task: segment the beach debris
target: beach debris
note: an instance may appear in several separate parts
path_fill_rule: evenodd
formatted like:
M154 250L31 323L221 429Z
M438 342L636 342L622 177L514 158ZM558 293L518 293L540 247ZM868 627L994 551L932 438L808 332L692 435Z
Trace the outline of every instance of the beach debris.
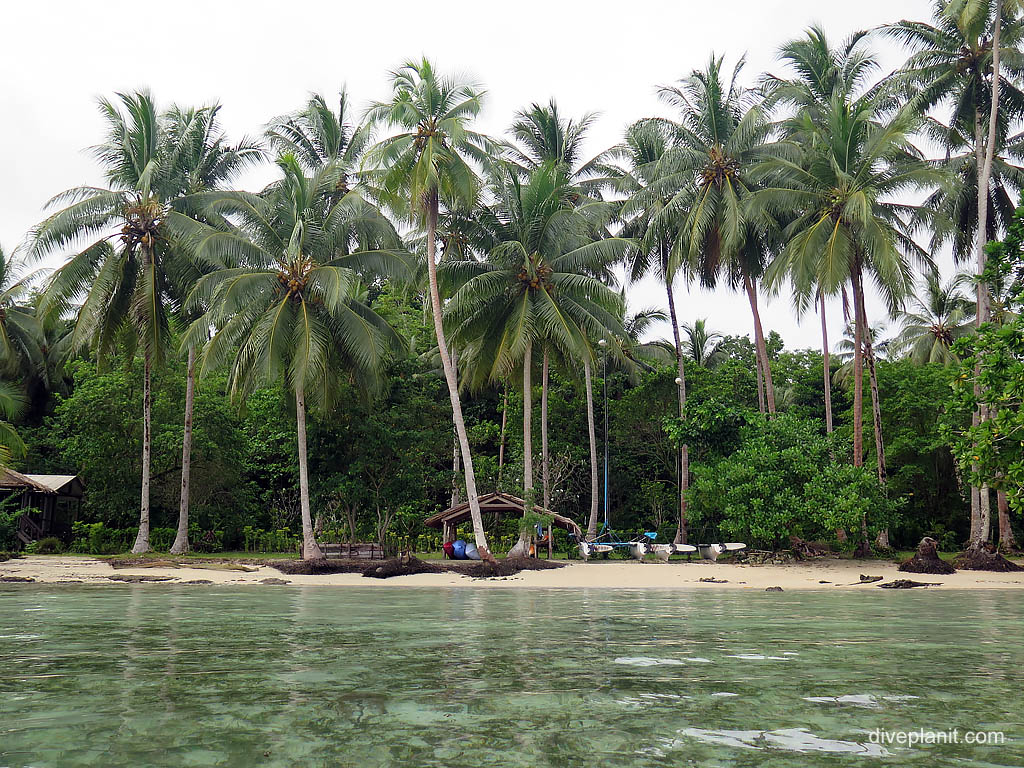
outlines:
M980 545L970 547L953 561L956 567L965 570L976 570L996 572L1011 572L1024 571L1024 568L1002 556L991 542L985 542Z
M291 583L290 581L274 577L268 577L268 578L261 579L259 583L267 585L286 585Z
M859 577L859 582L856 584L869 584L878 582L882 580L884 576L873 576L861 574Z
M145 558L117 558L108 561L112 568L116 569L129 568L154 568L175 569L188 568L192 569L226 571L257 572L259 567L233 561L213 561L199 560L193 561L169 560Z
M130 575L126 574L116 574L105 577L110 580L128 583L138 583L161 582L169 581L175 578L171 576Z
M765 589L766 592L782 592L784 591L782 587L780 586L770 586Z
M704 577L699 579L699 582L721 584L728 583L728 580L720 579L713 577Z
M921 582L905 579L899 579L894 581L878 585L880 588L891 589L907 589L919 587L941 586L941 583L929 583Z
M199 579L195 580L184 581L180 583L188 585L209 585L214 583L213 581L205 579Z
M920 542L914 556L899 565L898 570L904 572L931 574L952 574L956 570L954 566L940 558L938 554L938 543L934 538L924 537Z
M409 575L423 573L440 573L443 569L438 566L419 559L412 555L406 554L400 557L387 560L381 564L371 566L363 571L363 577L380 578L388 578L396 576Z
M12 576L0 576L0 582L5 583L30 583L35 581L34 577Z
M823 543L806 541L794 535L790 535L790 549L796 560L825 557L831 555L831 551L828 545Z
M831 582L827 580L819 580L818 584L829 584L833 582Z

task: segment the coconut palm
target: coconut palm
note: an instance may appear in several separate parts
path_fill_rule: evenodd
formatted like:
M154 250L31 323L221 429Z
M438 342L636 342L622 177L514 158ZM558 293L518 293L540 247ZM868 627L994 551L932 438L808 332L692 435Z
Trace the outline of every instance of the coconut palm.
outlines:
M208 138L182 127L185 132L178 141L167 141L167 127L148 92L118 94L118 104L102 99L99 107L107 125L107 139L92 151L103 167L108 187L74 187L53 198L46 207L60 209L32 230L29 254L36 259L61 249L87 243L51 276L40 312L67 311L80 299L76 321L67 345L70 352L92 345L102 361L126 335L135 347L142 347L144 375L143 411L142 482L139 532L132 551L138 553L149 550L151 438L151 375L153 367L162 363L170 346L173 315L180 301L180 289L186 277L195 274L196 265L181 243L194 222L181 195L187 173L176 150L185 148L190 139L202 143ZM191 178L202 177L222 166L195 170Z
M763 376L767 411L775 412L774 386L758 304L758 283L766 266L769 243L778 226L766 211L758 207L753 172L761 158L761 149L771 128L765 112L753 101L753 96L737 82L745 61L741 59L726 80L722 58L711 57L704 70L696 70L678 85L660 89L661 98L680 112L681 120L674 127L677 145L670 152L675 172L664 180L680 189L665 211L681 218L678 233L682 254L705 285L713 286L722 278L732 287L744 289L752 312L758 366Z
M211 327L216 329L204 346L199 363L199 376L227 363L231 395L242 400L257 387L283 382L294 392L297 424L300 503L305 559L323 557L313 531L310 507L306 430L307 404L326 412L332 407L340 381L350 377L366 392L378 388L383 362L392 350L402 347L398 336L367 304L359 270L379 270L384 263L403 266L396 249L401 245L398 236L377 210L352 189L338 199L334 194L344 171L332 163L308 177L295 156L286 154L276 161L283 177L260 194L237 192L210 192L201 197L211 215L225 217L239 224L226 229L195 227L191 244L201 258L239 263L239 267L217 270L201 277L189 297L188 307L210 307L189 329L182 344L197 343Z
M607 285L609 265L621 258L630 241L602 236L603 224L612 211L610 205L596 201L582 205L576 198L579 189L570 183L563 168L550 161L533 171L524 183L513 168L507 168L499 184L490 190L496 202L481 213L481 219L493 232L497 243L485 260L444 263L444 270L459 286L449 305L446 317L452 325L454 338L469 348L467 374L478 383L500 381L521 365L524 397L524 495L529 505L533 497L532 442L532 374L534 345L550 345L566 358L581 359L588 367L594 355L590 341L610 332L622 335L622 304L619 294Z
M10 376L27 377L40 367L44 356L41 348L42 328L34 308L23 301L28 297L29 277L23 273L23 265L17 262L0 248L0 373Z
M899 312L895 318L902 323L902 331L894 342L897 349L908 354L910 359L917 364L934 363L947 365L958 361L952 347L954 340L970 333L973 322L973 305L959 289L970 281L967 275L958 275L944 285L940 282L938 274L926 274L920 292L913 298L913 309Z
M390 101L376 104L367 112L370 122L398 130L371 149L369 161L374 180L396 210L407 210L425 229L429 290L435 333L450 398L463 461L463 468L476 545L484 559L490 558L483 526L469 441L463 416L457 377L444 334L441 299L437 283L436 238L440 200L475 201L478 180L471 164L472 158L483 159L487 154L480 149L489 145L485 138L469 130L468 123L480 110L483 94L476 86L440 76L426 58L419 61L410 61L391 74L392 96Z
M633 238L634 244L627 256L627 275L633 283L652 273L656 274L666 289L669 317L672 328L677 375L676 381L679 416L684 417L686 400L686 382L685 363L673 287L677 274L684 270L679 257L678 216L669 215L665 210L675 196L675 189L663 180L675 171L667 158L675 133L670 124L659 120L643 120L628 126L623 143L608 151L608 156L619 164L614 173L616 191L627 196L622 213L624 234ZM680 448L680 470L676 543L685 543L687 539L687 494L689 479L689 449L684 443Z
M221 188L248 166L263 160L262 150L255 142L244 140L236 145L229 145L219 123L220 104L202 108L185 108L173 105L164 116L163 153L167 158L168 177L165 194L170 208L197 220L204 220L204 214L193 202L194 196L205 191ZM196 345L190 345L187 350L185 414L183 436L181 482L177 533L170 549L170 554L184 554L191 548L188 539L191 456L195 383ZM172 276L178 297L185 296L201 275L213 269L214 265L193 259L177 259L178 268ZM195 319L186 315L183 320Z
M875 63L856 41L834 51L820 32L812 29L807 36L784 47L782 56L800 73L796 81L774 81L774 97L796 104L814 104L813 108L802 109L780 126L787 138L771 147L772 157L762 165L764 187L758 194L766 206L792 218L785 232L787 244L768 272L770 284L788 276L800 302L820 294L835 295L849 282L854 304L855 347L853 359L854 395L854 465L863 464L863 366L865 353L871 367L874 353L864 332L868 322L864 302L864 274L872 275L895 310L912 286L911 257L927 263L924 252L913 242L908 221L914 207L889 202L901 192L938 183L941 175L927 165L908 139L921 120L909 107L888 116L892 98L885 89L860 87ZM876 387L872 385L874 424L880 474L883 454ZM809 74L806 61L825 62L825 71ZM820 82L832 81L832 92L818 94Z
M723 335L707 328L707 323L706 319L698 319L693 323L684 323L682 329L687 338L684 343L684 347L689 358L695 365L711 368L718 364L723 356L720 346Z
M13 457L22 456L26 453L26 447L11 422L15 416L19 414L25 403L24 396L11 382L0 380L0 468L7 466Z
M339 187L333 194L342 197L355 182L363 155L369 146L370 126L355 121L347 91L343 88L339 95L337 112L333 111L322 94L312 94L304 107L294 112L272 119L266 129L266 136L272 148L280 155L292 154L307 173L314 173L331 164L340 168Z

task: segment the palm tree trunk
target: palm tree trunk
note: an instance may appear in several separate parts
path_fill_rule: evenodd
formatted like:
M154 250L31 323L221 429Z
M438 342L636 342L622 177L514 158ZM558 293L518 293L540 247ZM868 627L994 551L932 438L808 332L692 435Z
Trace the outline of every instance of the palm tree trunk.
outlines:
M548 394L549 372L549 350L545 347L543 355L542 382L541 425L542 459L542 478L543 508L550 510L550 472L548 438Z
M461 450L465 481L476 545L483 560L494 560L487 546L480 508L470 447L454 367L450 358L444 334L441 302L437 280L436 251L436 228L438 213L438 196L436 190L429 195L427 202L427 257L430 297L435 333L453 411L453 416Z
M524 353L523 372L523 443L524 451L523 480L524 516L533 511L534 495L532 456L532 364L532 342L528 342ZM531 531L524 528L520 532L520 537L507 554L508 557L525 556L529 554L529 542L532 535Z
M149 537L150 533L150 492L152 435L151 362L150 354L147 349L144 354L143 424L142 477L140 519L138 534L132 549L132 554L140 554L150 551Z
M196 352L194 347L190 347L188 353L184 427L182 459L181 489L178 528L174 542L170 550L170 554L183 554L188 552L190 548L188 539L191 447L192 443L195 378L195 368Z
M498 469L497 482L498 490L501 490L502 476L505 457L506 435L508 404L508 394L507 385L504 385L502 414L501 423L498 462Z
M532 447L532 343L528 342L525 350L523 368L523 437L524 453L523 482L524 498L530 503L534 485L533 480Z
M880 485L885 485L887 477L880 409L880 403L875 361L872 341L863 300L862 298L860 309L862 316L864 356L868 366L871 398L874 438L876 452L877 474Z
M1007 496L1005 490L1001 489L997 491L997 501L999 532L999 549L1004 552L1014 552L1019 548L1013 531L1009 514L1009 508Z
M851 279L853 292L855 323L854 354L854 392L853 415L854 422L853 439L853 466L863 467L863 341L866 331L864 327L866 316L862 309L864 300L860 258L858 254L855 258ZM868 531L865 512L861 521L861 541L857 551L860 555L870 553L870 546L868 542Z
M833 421L831 391L830 352L828 342L825 299L824 294L819 292L822 335L824 400L827 434L831 434L833 430Z
M452 492L450 502L450 507L456 507L460 502L460 485L458 476L460 471L460 448L458 440L458 436L453 425L453 479ZM457 353L455 349L451 350L452 363L457 379L458 373L457 365L458 365Z
M767 409L769 414L774 414L776 411L774 390L771 370L761 322L758 309L756 286L750 277L744 274L744 283L753 316L756 347L761 363L762 373L764 377L764 383Z
M307 447L306 412L304 398L304 384L300 379L295 385L299 470L301 520L303 539L302 557L307 560L323 558L323 554L316 540L313 529L310 507Z
M997 136L997 124L1000 86L1001 54L1000 48L1001 40L1002 0L995 0L995 11L992 36L993 68L991 104L983 165L978 169L978 244L977 261L978 277L984 273L987 258L984 249L987 239L987 228L988 194ZM980 490L979 505L980 528L978 541L972 540L969 545L974 548L979 542L986 542L990 539L991 521L990 492L987 484L983 484ZM987 284L979 280L976 321L979 326L990 320L990 296ZM989 417L987 406L982 405L979 409L979 421L986 421ZM980 381L980 362L976 370L976 381ZM981 396L980 385L976 384L976 393Z
M677 365L677 394L679 414L680 418L684 418L686 401L686 384L684 359L681 339L672 286L673 280L667 273L667 255L663 253L663 269L666 273L665 277L669 310ZM688 534L687 495L689 478L688 445L684 444L680 447L679 462L679 516L677 530L674 540L675 543L683 544L687 543Z
M592 371L589 357L585 357L584 362L585 385L586 395L588 432L590 455L591 483L591 504L587 532L588 541L596 537L599 508L599 480L596 429L593 399Z
M766 409L761 361L759 353L755 349L755 362L756 382L758 398L759 413L765 413Z

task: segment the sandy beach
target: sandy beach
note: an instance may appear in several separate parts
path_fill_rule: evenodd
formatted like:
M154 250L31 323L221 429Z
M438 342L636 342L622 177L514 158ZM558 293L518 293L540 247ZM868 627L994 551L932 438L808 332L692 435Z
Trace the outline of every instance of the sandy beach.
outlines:
M950 575L938 576L900 573L894 563L882 561L863 562L829 559L803 564L753 566L702 561L661 563L620 561L575 563L556 569L523 572L506 578L481 579L453 573L407 575L383 580L365 578L356 573L316 575L286 575L267 565L250 572L197 563L192 567L112 567L108 561L88 557L28 556L0 563L0 582L16 583L10 577L48 584L121 584L135 576L149 578L140 584L147 587L172 584L267 586L281 584L380 588L410 586L420 587L620 589L719 589L763 591L774 586L787 590L877 589L877 585L860 585L860 574L883 577L882 583L902 578L941 584L928 589L1024 589L1024 573L996 573L961 571Z

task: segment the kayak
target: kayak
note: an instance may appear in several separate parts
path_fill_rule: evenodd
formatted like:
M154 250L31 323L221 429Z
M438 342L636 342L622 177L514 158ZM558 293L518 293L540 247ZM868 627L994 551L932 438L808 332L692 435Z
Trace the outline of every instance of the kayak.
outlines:
M464 552L466 559L480 561L481 557L475 544L473 543L466 543Z
M466 559L466 542L460 539L453 542L453 557L456 559Z

